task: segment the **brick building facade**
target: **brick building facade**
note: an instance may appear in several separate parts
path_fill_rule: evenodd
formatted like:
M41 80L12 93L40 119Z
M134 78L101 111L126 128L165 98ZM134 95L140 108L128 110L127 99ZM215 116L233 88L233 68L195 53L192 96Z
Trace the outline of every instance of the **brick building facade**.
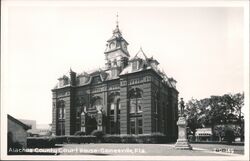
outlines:
M177 112L178 92L175 85L176 81L172 78L168 78L164 72L158 68L158 61L152 57L148 58L141 48L135 56L131 58L127 49L128 43L123 37L117 24L112 36L107 42L106 49L104 53L106 62L105 67L95 70L78 74L71 70L65 75L58 79L58 83L52 91L53 97L53 108L52 132L56 135L72 135L79 130L89 134L95 129L100 130L107 134L133 134L137 135L144 134L161 133L171 138L176 139L177 133L177 129L176 125L177 119Z

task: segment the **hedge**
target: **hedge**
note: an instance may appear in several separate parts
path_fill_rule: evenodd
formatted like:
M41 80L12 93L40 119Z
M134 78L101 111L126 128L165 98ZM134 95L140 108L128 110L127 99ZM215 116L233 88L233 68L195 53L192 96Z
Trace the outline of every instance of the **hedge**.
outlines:
M160 134L152 134L132 135L111 135L105 134L107 135L102 135L98 132L94 133L99 135L95 136L91 135L77 136L63 136L43 137L28 137L27 140L27 146L30 147L52 147L56 145L54 144L61 144L68 143L66 144L75 143L79 144L82 143L148 143L152 144L161 143L166 143L171 141L173 140L169 138L164 135Z
M97 142L97 138L94 136L89 135L86 135L82 136L55 136L56 144L71 143L79 143L77 144L84 143L95 143Z
M28 137L27 140L27 147L30 148L43 148L50 147L54 147L56 143L56 141L54 137Z
M102 139L104 143L150 143L154 144L159 143L166 143L171 141L172 140L163 135L159 134L153 134L149 135L107 135L103 136L103 139Z
M54 147L56 143L57 144L72 143L79 143L77 144L84 143L95 143L97 142L97 138L94 136L55 136L51 137L28 137L27 140L27 147L32 148L34 147L39 148Z

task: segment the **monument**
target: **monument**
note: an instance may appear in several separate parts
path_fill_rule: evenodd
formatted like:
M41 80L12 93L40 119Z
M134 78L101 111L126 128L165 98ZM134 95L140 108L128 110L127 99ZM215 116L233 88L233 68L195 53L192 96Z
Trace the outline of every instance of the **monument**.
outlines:
M177 149L184 150L191 150L192 148L187 139L187 131L186 129L187 123L186 119L184 115L184 106L185 108L184 102L182 97L181 100L179 104L180 108L180 115L177 122L178 130L178 139L175 145L176 150Z

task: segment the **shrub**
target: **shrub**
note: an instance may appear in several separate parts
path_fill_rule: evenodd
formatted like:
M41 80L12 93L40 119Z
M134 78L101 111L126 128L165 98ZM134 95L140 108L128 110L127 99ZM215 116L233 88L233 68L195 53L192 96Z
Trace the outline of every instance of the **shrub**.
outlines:
M121 143L122 141L121 140L121 136L119 135L105 135L103 138L103 142L108 143Z
M32 148L41 148L54 147L56 142L54 137L33 137L35 138L31 137L28 137L27 140L27 147Z
M95 136L85 135L81 136L56 136L55 139L56 144L71 143L79 143L77 144L84 143L93 143L97 142L97 140Z
M103 142L108 143L166 143L168 142L168 138L164 135L160 134L144 134L140 135L107 135L103 136Z
M227 144L231 144L235 139L234 131L231 129L226 129L225 132L225 140L229 143Z
M82 131L77 131L77 133L76 131L74 135L77 136L81 136L86 135L86 133Z
M98 130L93 130L91 133L91 135L95 136L97 138L98 142L103 142L103 138L104 134L102 131Z
M67 137L68 143L79 143L77 144L84 143L95 143L96 141L96 137L94 136L88 136L84 135L86 136L71 136Z

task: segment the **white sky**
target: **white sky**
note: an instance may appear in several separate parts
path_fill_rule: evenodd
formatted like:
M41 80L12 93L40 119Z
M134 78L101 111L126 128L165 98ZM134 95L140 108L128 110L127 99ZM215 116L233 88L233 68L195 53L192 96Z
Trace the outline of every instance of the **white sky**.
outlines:
M106 41L112 36L112 31L115 27L116 13L119 12L119 25L124 37L130 43L128 47L131 57L135 55L141 46L147 55L156 58L169 77L174 77L177 81L177 87L181 96L187 102L191 97L200 99L214 95L229 93L243 92L243 9L235 7L229 8L217 7L105 7L63 6L23 6L13 6L8 8L8 21L6 34L8 39L6 48L8 52L3 55L4 64L2 72L4 91L6 112L18 118L35 120L39 123L51 123L52 117L52 95L51 90L57 82L57 78L69 71L70 66L76 73L104 66L104 53Z

